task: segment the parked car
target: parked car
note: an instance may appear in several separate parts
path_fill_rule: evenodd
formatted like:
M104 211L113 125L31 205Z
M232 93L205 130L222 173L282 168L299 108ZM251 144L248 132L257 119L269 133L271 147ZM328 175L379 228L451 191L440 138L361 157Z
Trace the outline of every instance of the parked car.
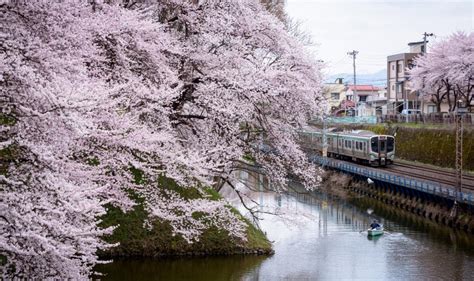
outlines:
M403 115L416 115L421 114L421 110L415 109L403 109L401 113Z

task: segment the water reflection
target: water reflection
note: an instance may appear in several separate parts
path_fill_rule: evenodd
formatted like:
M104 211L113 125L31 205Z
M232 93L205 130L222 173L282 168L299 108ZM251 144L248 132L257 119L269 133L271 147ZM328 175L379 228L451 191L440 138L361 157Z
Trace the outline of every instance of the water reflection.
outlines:
M98 266L98 270L106 275L100 278L104 280L148 280L152 281L157 280L194 280L198 281L219 280L239 280L249 272L255 271L255 267L258 267L266 257L260 256L234 256L232 257L207 257L152 259L118 260L110 264Z
M260 210L277 214L273 215L262 213L260 225L274 244L275 255L270 257L247 256L148 260L118 261L100 268L101 272L108 273L106 280L345 280L349 279L372 280L474 280L474 238L469 235L463 235L425 221L401 214L372 201L361 199L357 202L340 201L319 193L302 193L297 184L291 194L282 194L257 191L266 189L256 184L255 191L248 191L245 195L260 203ZM378 219L388 231L381 236L368 237L366 229L374 218ZM235 199L236 206L245 211ZM373 208L373 212L366 211Z
M260 276L260 280L309 280L373 279L386 280L471 280L474 275L474 242L472 236L455 233L444 227L430 225L429 230L419 221L413 226L397 217L385 217L377 206L373 206L374 212L369 215L364 207L358 208L347 202L334 200L323 194L309 194L293 193L288 195L282 195L281 201L270 194L257 195L264 198L264 206L269 210L273 203L281 210L288 210L294 217L293 224L288 224L285 217L265 215L261 225L271 240L275 241L274 246L276 254L247 274L244 279L251 278L255 275ZM367 237L367 227L375 217L389 230L383 236ZM432 239L438 237L443 239Z

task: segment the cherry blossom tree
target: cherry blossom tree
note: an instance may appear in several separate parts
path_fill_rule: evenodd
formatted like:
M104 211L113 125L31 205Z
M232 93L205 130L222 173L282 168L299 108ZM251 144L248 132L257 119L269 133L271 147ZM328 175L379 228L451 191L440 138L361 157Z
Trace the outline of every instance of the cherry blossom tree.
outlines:
M441 102L448 101L450 111L455 111L458 100L462 100L469 108L474 99L474 95L473 91L474 85L474 33L465 34L461 32L456 32L446 39L435 44L431 49L431 53L417 57L414 61L415 67L409 71L413 85L413 89L422 91L425 95L429 95L432 101L436 103L439 111Z
M84 130L88 126L77 110L84 96L83 106L87 106L87 98L94 90L93 84L89 84L81 59L88 56L92 41L82 29L90 14L88 5L69 6L65 4L27 3L1 4L1 10L3 26L1 45L1 94L3 115L16 120L6 125L2 123L2 151L13 151L0 178L1 187L0 192L0 254L6 258L6 264L2 266L2 275L6 277L27 278L82 278L87 277L93 265L98 262L96 251L108 247L99 237L113 230L97 228L98 217L106 213L102 205L108 201L102 195L108 187L97 183L94 179L99 175L97 171L75 159L74 153L80 151L81 126ZM78 18L81 13L84 19Z
M319 67L310 60L294 38L286 33L283 24L254 0L230 1L98 1L86 2L67 0L62 2L42 1L4 3L0 5L2 23L6 23L0 44L2 131L0 139L2 155L0 174L0 254L7 259L1 273L6 277L65 278L81 279L89 276L94 265L99 262L96 251L111 247L100 238L114 230L99 227L107 202L128 211L135 204L126 194L130 190L144 197L150 218L168 221L176 232L192 244L208 226L218 226L238 241L245 240L245 225L228 207L224 200L213 201L207 199L185 200L175 192L159 185L159 177L166 176L184 186L215 185L218 179L231 183L233 172L245 156L253 157L275 184L283 189L289 176L296 176L311 187L317 180L317 171L307 160L297 142L296 130L304 126L309 116L319 114L320 84ZM130 166L143 172L145 180L141 184L133 183ZM205 214L201 220L193 218L194 211ZM272 149L262 150L263 144Z
M185 55L179 76L184 81L182 95L171 105L176 114L176 129L189 138L188 143L190 153L205 155L213 152L214 167L205 159L210 170L215 171L224 176L229 175L235 161L240 159L244 153L251 153L277 183L285 183L289 168L292 173L311 181L315 178L307 161L296 142L296 129L305 125L310 113L317 114L317 102L319 98L320 80L318 69L313 62L309 61L300 46L284 31L284 26L254 1L223 1L219 3L210 1L195 4L191 1L169 1L167 5L160 5L160 22L173 25L183 43ZM274 154L263 153L257 144L263 140L274 148ZM223 12L227 15L224 20L218 22Z

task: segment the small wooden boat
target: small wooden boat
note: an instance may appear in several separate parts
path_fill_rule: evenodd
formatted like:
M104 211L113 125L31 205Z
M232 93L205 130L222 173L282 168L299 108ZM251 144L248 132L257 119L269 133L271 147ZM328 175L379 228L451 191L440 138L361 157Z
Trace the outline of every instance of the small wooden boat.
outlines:
M370 228L368 230L368 235L371 236L376 236L381 235L385 232L384 231L383 227L378 227L374 229Z

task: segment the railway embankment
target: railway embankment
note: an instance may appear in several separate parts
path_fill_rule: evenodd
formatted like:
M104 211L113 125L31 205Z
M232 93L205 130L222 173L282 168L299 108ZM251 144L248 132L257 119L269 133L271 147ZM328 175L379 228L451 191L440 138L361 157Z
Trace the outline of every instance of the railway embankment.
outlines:
M396 158L405 160L418 162L442 167L455 168L455 142L456 134L454 126L450 127L441 127L417 126L413 127L397 124L378 124L376 125L337 125L346 129L360 129L369 130L379 134L389 134L395 136L396 144ZM471 128L465 128L463 135L463 169L471 171L474 171L474 130Z
M426 200L393 190L389 191L364 181L360 181L350 176L340 172L334 171L326 171L323 176L323 182L322 187L324 191L332 195L339 197L357 204L362 203L366 205L376 205L380 208L385 208L388 210L396 209L400 212L416 216L427 221L438 224L461 230L474 235L474 209L466 206L458 206L456 214L452 214L452 206L442 201L434 202Z

